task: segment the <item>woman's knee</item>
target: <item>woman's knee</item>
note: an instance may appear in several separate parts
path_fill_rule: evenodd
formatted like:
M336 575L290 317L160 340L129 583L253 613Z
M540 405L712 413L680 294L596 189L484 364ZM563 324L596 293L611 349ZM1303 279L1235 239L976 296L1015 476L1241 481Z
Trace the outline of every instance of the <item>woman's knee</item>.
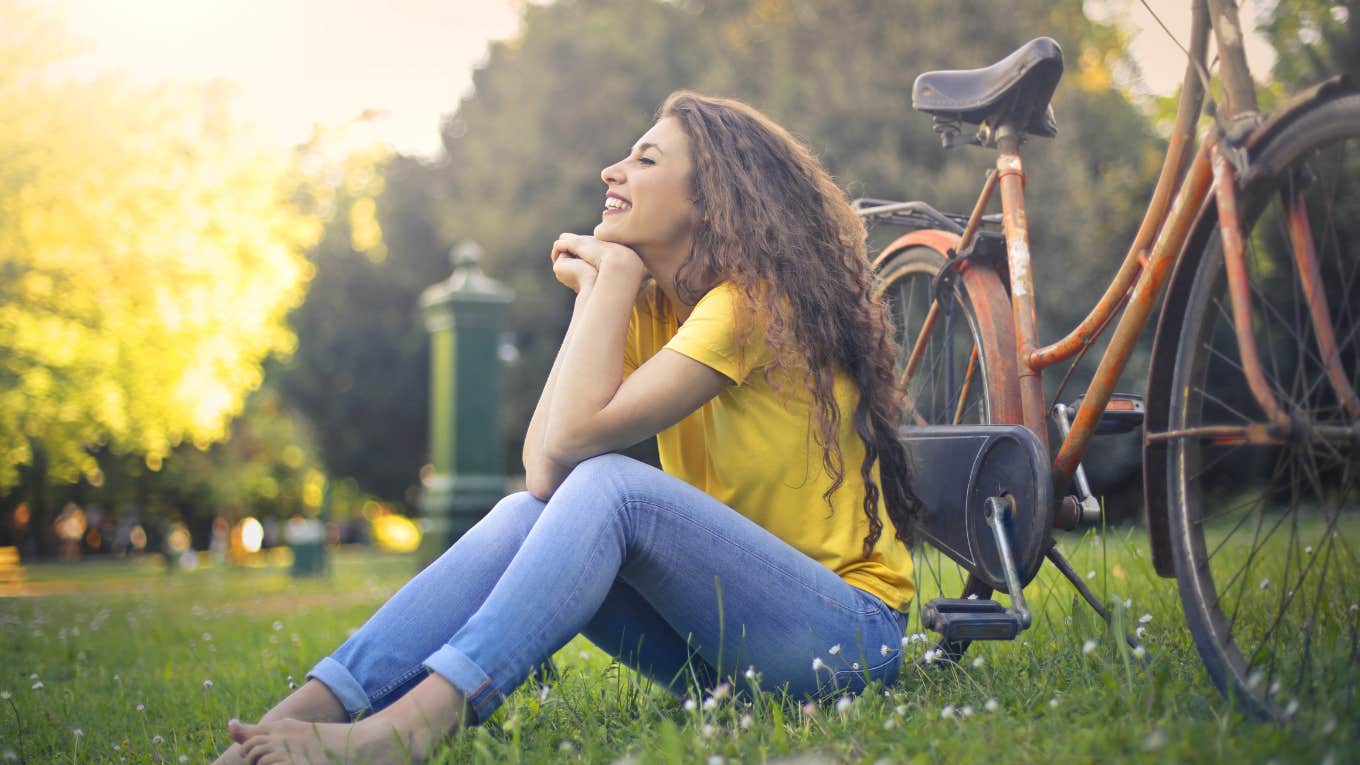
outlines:
M520 491L503 497L487 514L486 519L495 519L495 522L522 525L526 528L531 527L544 510L545 503L526 491Z

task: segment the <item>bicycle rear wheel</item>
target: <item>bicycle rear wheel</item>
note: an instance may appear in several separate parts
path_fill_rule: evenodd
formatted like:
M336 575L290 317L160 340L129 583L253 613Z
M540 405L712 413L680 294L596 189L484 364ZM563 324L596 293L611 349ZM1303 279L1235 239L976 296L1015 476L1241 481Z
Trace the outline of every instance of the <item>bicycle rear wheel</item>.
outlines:
M904 387L907 412L903 425L984 424L1006 421L997 418L1016 406L1014 338L1005 290L995 272L981 269L944 290L949 299L942 302L932 327L921 337L933 301L936 277L947 262L945 256L931 247L910 245L881 256L876 265L876 297L886 301L894 324L899 352L896 367L900 379L919 340L922 355L918 366ZM923 603L935 597L990 597L993 591L928 543L920 542L913 551L916 584L915 615L919 625ZM939 643L944 657L957 661L967 649L968 642ZM1007 305L1006 311L988 310Z
M1253 310L1252 324L1271 389L1294 423L1289 436L1252 445L1244 427L1268 421L1247 386L1235 336L1221 242L1215 230L1197 266L1181 329L1173 380L1168 431L1200 431L1168 442L1168 505L1178 587L1196 645L1218 687L1258 716L1321 731L1360 720L1360 419L1347 406L1345 388L1360 389L1360 95L1329 101L1305 114L1252 154L1252 179L1240 193L1241 218ZM1302 193L1336 348L1330 375L1312 318L1317 292L1310 299L1295 263L1286 204Z

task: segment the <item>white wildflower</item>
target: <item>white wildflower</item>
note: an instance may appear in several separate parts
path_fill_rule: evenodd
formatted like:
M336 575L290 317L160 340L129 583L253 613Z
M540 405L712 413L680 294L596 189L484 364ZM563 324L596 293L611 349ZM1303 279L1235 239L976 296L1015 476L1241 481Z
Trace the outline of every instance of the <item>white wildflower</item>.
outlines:
M851 708L853 701L849 696L843 696L836 703L835 708L838 713L843 714L847 712Z
M745 673L746 678L751 681L755 681L757 674L753 666L749 666Z
M1142 659L1146 656L1146 650L1143 645L1139 645L1134 648L1132 653L1135 658Z
M144 712L145 708L144 704L140 703L139 703L135 706L135 710L138 712Z
M754 718L749 714L745 714L740 719L739 724L739 728L744 731L749 730L754 726Z
M711 738L716 733L716 729L714 725L709 723L702 726L701 731L701 735L705 738Z
M32 690L39 690L44 687L44 683L41 681L37 681L31 685Z
M1147 736L1143 743L1144 750L1153 751L1162 748L1167 742L1167 736L1165 732L1160 729L1153 729Z
M706 765L724 765L725 759L720 755L714 755L709 757L706 761Z
M908 710L908 706L904 704L900 704L895 707L894 713L899 716L905 716Z
M157 734L152 737L152 742L154 746L159 746L164 743L164 739L161 735Z
M832 655L838 655L841 651L841 644L833 644L827 651Z
M955 715L955 710L953 705L945 705L941 711L941 719L953 719Z
M890 652L889 648L886 644L882 644L880 648L880 655L884 657L888 656Z
M884 721L882 726L884 730L890 731L894 729L897 723L895 718L889 717Z
M927 664L932 664L936 659L939 653L936 649L928 649L924 655L924 659Z
M977 600L979 596L975 593L973 594L969 594L967 597L968 600Z
M1083 645L1082 652L1087 655L1093 654L1096 649L1097 645L1095 640L1087 640Z
M1093 569L1086 574L1086 579L1091 580L1095 579L1096 573Z
M812 662L812 668L814 672L824 669L825 665L820 657L815 657Z
M11 692L8 690L2 690L0 693L0 700L9 700L11 697Z
M1147 632L1146 627L1139 625L1135 630L1135 637L1141 640L1146 636Z
M1299 707L1299 702L1295 699L1291 699L1286 706L1285 711L1285 717L1291 717L1296 713Z
M82 728L74 728L72 731L73 736L78 738L84 736Z
M1313 550L1314 549L1310 546L1306 546L1304 550L1305 554L1311 554Z
M1259 584L1259 588L1262 590L1268 589L1270 585L1270 581L1268 576L1263 578Z
M707 711L710 711L714 709L718 706L718 702L711 696L706 698L702 704L702 708Z
M1056 696L1052 697L1048 703L1050 708L1054 708L1056 709L1059 705L1059 700Z
M697 709L697 703L692 699L687 698L684 702L683 706L686 711L693 711Z
M860 669L860 664L857 662L853 662L852 665L851 669L857 671Z
M1151 622L1153 618L1150 613L1144 613L1138 620L1140 624L1147 624Z
M973 668L981 668L986 665L985 656L979 655L973 659L972 664Z
M576 747L571 741L564 740L558 745L558 750L563 753L569 754L575 751Z
M995 698L991 698L986 701L984 705L984 709L989 712L996 711L999 707L999 701Z
M588 651L583 650L577 655L584 661L589 660L590 655Z
M277 620L273 622L272 627L273 631L281 631L284 627L283 621L277 621Z
M550 694L551 690L551 686L545 685L539 689L539 694L540 703L546 702Z
M729 696L732 687L727 683L724 682L715 687L712 692L712 699L721 700Z
M971 717L974 713L974 708L970 705L965 705L959 709L959 714L963 717Z
M213 681L210 679L205 679L203 682L203 686L205 689L209 689L213 687Z

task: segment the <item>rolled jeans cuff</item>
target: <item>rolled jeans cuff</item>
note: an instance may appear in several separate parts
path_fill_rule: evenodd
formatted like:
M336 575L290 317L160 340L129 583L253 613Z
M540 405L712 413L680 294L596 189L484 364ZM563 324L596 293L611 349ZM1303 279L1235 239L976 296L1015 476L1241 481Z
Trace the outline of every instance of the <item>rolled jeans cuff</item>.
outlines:
M467 706L478 722L485 722L504 701L502 692L482 669L462 652L452 646L446 644L425 660L422 665L445 679L464 695Z
M352 719L371 708L371 702L361 685L344 665L328 656L321 659L305 676L323 683L340 702Z

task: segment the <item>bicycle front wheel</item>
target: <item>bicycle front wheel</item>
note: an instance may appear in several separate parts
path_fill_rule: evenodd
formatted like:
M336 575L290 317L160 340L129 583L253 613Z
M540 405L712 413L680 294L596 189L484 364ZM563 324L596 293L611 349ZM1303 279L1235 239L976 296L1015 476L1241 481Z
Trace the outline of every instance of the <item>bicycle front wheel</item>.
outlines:
M984 424L1007 421L1004 413L1018 410L1013 333L1009 330L1011 318L1003 286L993 270L978 272L945 288L933 319L928 322L935 299L936 278L948 260L943 254L927 246L908 246L885 254L875 265L875 296L887 302L894 325L899 352L895 368L901 380L914 349L919 357L915 371L902 382L906 408L905 425ZM933 597L990 597L993 591L928 543L920 542L912 552L917 587L916 616L919 625L921 606ZM957 661L968 648L968 642L940 643L943 657Z
M1360 95L1326 102L1303 115L1253 153L1251 179L1240 192L1241 223L1252 306L1251 323L1270 390L1293 422L1287 435L1260 436L1267 417L1249 388L1234 332L1232 301L1218 232L1209 238L1195 273L1179 337L1167 430L1184 434L1168 442L1168 501L1177 579L1189 626L1210 674L1221 690L1261 717L1328 732L1360 721L1360 462L1360 422L1353 397L1360 378ZM1294 245L1312 238L1321 286L1302 275Z

